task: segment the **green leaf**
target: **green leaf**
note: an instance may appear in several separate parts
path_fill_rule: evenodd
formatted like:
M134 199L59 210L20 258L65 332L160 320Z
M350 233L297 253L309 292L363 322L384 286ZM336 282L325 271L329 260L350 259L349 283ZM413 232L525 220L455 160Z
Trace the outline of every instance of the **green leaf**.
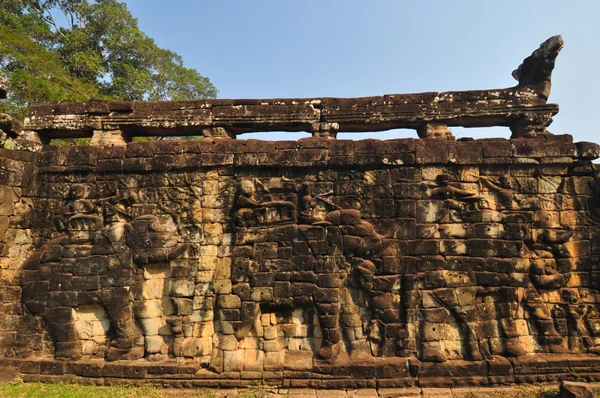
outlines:
M0 0L0 73L8 79L11 92L10 99L0 105L0 111L22 117L32 104L83 101L93 98L109 98L125 100L177 100L211 98L218 94L213 84L196 70L184 67L181 57L174 52L158 47L154 41L139 29L136 18L132 16L124 3L114 0Z

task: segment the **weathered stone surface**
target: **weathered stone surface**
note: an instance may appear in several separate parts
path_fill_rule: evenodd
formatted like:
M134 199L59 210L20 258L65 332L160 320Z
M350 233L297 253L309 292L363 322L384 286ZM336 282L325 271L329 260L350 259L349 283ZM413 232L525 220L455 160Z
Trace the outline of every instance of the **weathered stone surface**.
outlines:
M97 146L43 147L42 153L0 150L0 364L17 369L31 380L77 377L104 383L141 380L172 386L246 386L258 378L279 386L359 389L419 387L448 389L496 384L553 382L578 376L597 381L600 361L600 173L591 162L600 152L594 143L573 143L571 136L553 136L544 131L554 107L545 104L543 87L522 85L514 89L342 99L288 100L219 100L159 103L93 102L36 107L30 120L49 136L69 131L82 136L97 130ZM464 141L449 140L447 125L510 125L525 138ZM420 129L426 139L339 141L333 139L338 128L353 131L385 129L401 125ZM180 132L179 127L207 136L199 141L120 142L117 146L103 145L100 139L120 129L122 137L135 132ZM266 126L312 131L319 137L289 143L231 139L238 133Z
M83 103L33 106L24 128L41 134L43 139L93 136L92 145L124 145L130 135L199 135L214 139L230 139L241 133L263 131L307 131L317 138L331 139L336 137L338 131L351 132L379 131L397 128L416 128L421 138L454 139L447 126L483 127L497 125L510 126L515 137L533 136L547 133L546 129L559 109L556 105L546 104L550 91L551 74L557 56L563 44L561 36L555 36L545 42L512 73L519 83L515 88L437 93L401 94L356 98L255 99L152 102L104 101L93 100ZM262 153L251 154L252 150L242 156L243 163L261 161L272 164L292 164L304 161L309 165L323 160L318 151L277 153L264 147ZM384 158L390 163L408 163L405 157L388 156L394 152L386 151ZM342 153L343 158L353 154Z
M551 86L551 74L554 67L555 61L564 44L561 36L553 36L540 45L540 47L529 56L523 62L512 74L515 79L518 80L520 86L532 86L537 87L540 92L546 99L549 97Z
M560 388L560 398L594 398L594 393L592 388L593 387L586 383L576 382L571 382L567 381L561 383Z

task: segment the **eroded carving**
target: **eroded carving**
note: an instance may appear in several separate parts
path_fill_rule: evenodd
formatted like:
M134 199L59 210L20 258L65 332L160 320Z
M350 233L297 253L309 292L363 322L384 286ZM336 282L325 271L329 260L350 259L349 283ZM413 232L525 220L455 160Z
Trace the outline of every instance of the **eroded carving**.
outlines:
M393 231L386 236L378 234L372 224L363 220L358 210L341 208L325 197L332 195L332 190L315 192L315 184L309 183L296 184L284 181L290 190L281 192L279 196L297 199L300 210L297 220L286 217L264 218L262 212L280 214L279 208L296 209L294 202L278 200L259 201L254 198L253 182L245 180L240 183L238 218L235 240L241 244L233 252L249 254L234 257L233 269L234 289L248 294L239 294L240 321L236 336L241 340L260 314L284 309L290 312L299 307L312 309L318 320L321 345L316 347L318 357L329 359L338 355L343 336L348 340L347 351L356 356L371 353L367 343L386 345L386 338L394 342L400 337L388 330L400 331L404 328L399 323L399 309L393 306L392 290L398 290L399 275L393 271L398 269L393 244ZM367 305L372 307L371 329L363 330L361 316L349 289L357 289L366 296ZM283 221L294 223L288 226L275 226ZM391 353L397 349L392 343ZM384 327L388 328L387 336Z
M43 318L54 341L54 357L76 359L82 356L90 356L116 360L173 356L182 358L189 350L187 346L198 342L185 341L181 329L189 327L195 287L194 274L171 275L172 266L188 266L185 259L194 255L192 245L184 242L171 215L140 214L148 204L139 202L140 194L132 190L117 190L113 196L99 200L91 195L94 187L88 184L72 184L69 189L63 218L59 217L56 224L62 235L50 240L25 265L28 276L24 286L23 301L30 314ZM46 272L50 269L55 270L49 282ZM207 349L206 355L210 356L211 349Z
M143 378L170 386L230 385L260 378L277 385L344 387L487 384L558 380L579 374L596 379L600 338L600 205L598 169L591 162L600 152L597 144L572 142L569 136L550 136L545 130L555 109L544 104L557 40L532 55L519 70L520 86L507 90L386 96L358 99L344 99L186 102L186 116L179 122L207 135L233 135L265 122L270 130L282 125L298 130L307 126L330 139L339 130L384 129L407 123L432 139L342 141L312 138L295 142L268 142L214 139L136 143L112 147L45 147L41 154L3 151L0 187L0 361L47 382L62 377ZM113 103L94 101L33 110L41 118L69 119L63 111L76 112L78 121L95 108L94 122L109 130L166 127L173 103ZM515 134L529 139L453 140L447 127L460 123L472 126L491 121L512 126ZM110 119L117 107L135 115ZM490 100L507 108L488 108Z
M563 47L564 43L561 36L553 36L548 39L528 57L523 62L512 74L515 79L519 81L519 86L531 86L536 88L545 99L549 97L551 86L551 76L558 54Z

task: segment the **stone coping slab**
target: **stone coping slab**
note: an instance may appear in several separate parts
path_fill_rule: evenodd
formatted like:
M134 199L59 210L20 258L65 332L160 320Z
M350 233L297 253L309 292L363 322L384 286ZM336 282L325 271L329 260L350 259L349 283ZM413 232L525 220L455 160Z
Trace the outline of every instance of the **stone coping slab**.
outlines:
M590 382L600 382L600 355L581 355L540 354L508 359L497 357L483 361L470 361L454 360L443 363L420 362L414 358L396 358L382 361L322 366L317 366L311 371L302 372L285 369L268 372L251 372L253 377L246 377L246 372L232 372L216 373L203 368L197 363L158 362L154 363L142 360L106 362L102 360L59 361L51 359L0 359L0 367L7 369L16 369L24 380L30 382L73 382L98 385L128 384L137 385L151 385L173 388L251 388L260 385L296 390L304 388L319 389L358 389L351 396L366 396L378 389L401 389L415 392L417 387L426 390L441 389L461 391L498 386L521 385L583 380ZM497 366L502 362L509 366Z

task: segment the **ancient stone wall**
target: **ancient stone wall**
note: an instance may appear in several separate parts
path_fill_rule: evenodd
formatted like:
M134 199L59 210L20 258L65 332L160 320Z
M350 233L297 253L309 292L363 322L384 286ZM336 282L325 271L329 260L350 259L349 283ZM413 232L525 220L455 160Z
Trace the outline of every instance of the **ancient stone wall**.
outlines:
M322 139L277 142L230 140L162 141L111 147L47 147L41 152L2 151L0 220L2 224L0 364L19 368L27 380L74 380L97 383L136 380L174 386L240 386L260 380L270 384L321 387L468 385L545 381L577 377L596 378L600 343L600 211L598 171L591 161L600 155L599 145L573 142L570 136L547 136L535 138L456 141L425 139L343 141Z
M34 154L30 152L9 151L4 149L0 149L0 245L1 249L0 266L0 335L1 356L13 356L20 347L30 346L34 349L41 349L44 343L40 333L42 329L41 322L23 311L21 303L22 287L20 281L22 266L35 249L32 231L32 220L31 216L33 205L32 193L35 177ZM24 329L19 326L27 325Z
M600 156L600 146L549 133L547 129L559 106L547 103L555 59L564 43L558 35L547 40L512 73L519 83L512 88L440 93L397 94L363 98L333 98L140 102L106 101L35 106L24 123L0 114L0 139L19 150L0 150L0 366L18 369L26 381L74 381L97 384L144 383L181 387L249 386L258 383L281 386L332 388L483 385L564 380L600 379L600 169L591 162ZM422 139L345 141L334 139L338 132L382 131L395 128L414 128ZM512 139L454 140L450 127L508 126ZM275 130L310 132L312 139L275 142L231 139L242 133ZM130 142L134 136L180 136L203 135L200 141ZM90 146L55 147L52 139L90 137Z

